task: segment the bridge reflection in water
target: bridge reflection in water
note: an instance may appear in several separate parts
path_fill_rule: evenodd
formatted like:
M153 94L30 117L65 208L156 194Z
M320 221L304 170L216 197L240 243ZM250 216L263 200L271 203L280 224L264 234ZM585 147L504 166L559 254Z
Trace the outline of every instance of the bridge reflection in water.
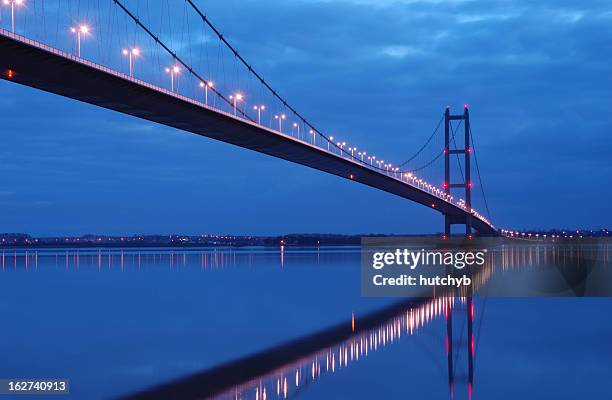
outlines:
M484 307L476 307L472 298L460 294L455 297L409 299L366 315L353 315L341 324L264 351L128 397L135 399L200 398L281 399L293 397L327 376L331 376L364 360L381 350L391 348L400 341L407 340L435 320L446 321L446 343L440 342L440 349L446 348L447 375L450 395L465 393L471 397L475 380L478 333L484 314ZM236 268L241 265L256 265L262 257L281 268L292 268L291 262L287 263L287 254L298 257L301 252L312 255L313 249L286 248L250 249L215 248L199 249L93 249L5 250L0 252L3 272L19 271L33 273L47 269L56 269L60 271L106 273L147 271L156 267L168 271L197 270L206 273ZM600 264L609 265L609 245L568 246L557 243L543 243L519 242L511 245L507 243L488 253L486 265L474 276L474 284L485 291L488 285L496 276L525 271L543 270L553 265L578 264L583 261L597 259ZM330 251L326 248L315 249L317 257ZM467 326L467 338L462 332Z

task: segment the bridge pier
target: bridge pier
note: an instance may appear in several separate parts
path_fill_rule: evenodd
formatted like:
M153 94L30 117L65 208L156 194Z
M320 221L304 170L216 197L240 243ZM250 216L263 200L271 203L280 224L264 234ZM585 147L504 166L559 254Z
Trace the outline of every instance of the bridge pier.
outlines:
M449 216L445 214L445 234L447 237L451 235L451 225L456 224L465 224L466 237L471 238L472 232L472 218L471 211L472 207L471 196L471 190L472 186L471 177L471 168L470 157L471 153L470 142L470 126L469 111L467 105L465 105L463 114L451 115L449 106L446 107L444 120L445 124L444 137L445 137L444 156L444 187L446 195L450 195L452 188L464 189L465 193L465 208L468 213L464 220L460 221L453 219ZM451 181L450 164L450 158L452 154L464 156L465 161L464 165L463 182L454 183ZM451 132L452 130L451 121L458 120L463 121L464 129L464 144L463 148L451 148ZM455 136L458 132L452 131L452 140L456 147Z

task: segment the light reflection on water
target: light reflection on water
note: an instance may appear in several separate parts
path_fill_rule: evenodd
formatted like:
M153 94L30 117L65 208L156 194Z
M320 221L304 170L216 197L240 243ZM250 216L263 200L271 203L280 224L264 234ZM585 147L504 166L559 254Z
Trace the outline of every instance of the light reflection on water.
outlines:
M318 248L296 247L287 250L282 246L278 248L247 247L239 248L223 247L200 249L135 248L124 249L110 248L90 249L86 248L74 249L0 250L0 262L2 270L8 269L29 271L38 270L40 257L45 258L40 266L50 269L78 270L82 268L102 270L115 270L128 271L139 270L143 267L151 268L166 267L173 269L185 268L207 270L223 269L238 266L252 266L264 260L284 268L286 253L292 254L290 260L294 265L306 260L310 263L318 264L321 260L321 254L328 258L345 258L346 255L359 253L359 247L351 246L331 246Z
M363 299L359 292L359 247L328 247L317 248L93 249L1 250L3 274L0 278L0 319L13 322L4 326L0 349L6 360L0 368L0 376L68 376L74 381L73 398L107 398L129 393L198 372L294 338L312 333L354 316L358 328L362 317L398 299ZM286 398L295 396L372 398L372 393L358 389L376 376L392 376L399 364L413 376L395 390L379 388L382 398L399 398L409 388L420 398L448 398L450 374L446 368L447 348L444 307L455 302L441 298L405 312L378 326L356 334L348 340L307 355L266 375L224 391L221 398ZM489 302L487 319L476 318L475 325L485 326L482 336L477 329L475 347L480 355L475 371L475 396L499 395L499 379L492 371L519 381L514 371L498 361L507 358L521 364L527 362L539 375L565 362L575 366L573 359L598 371L589 375L587 389L567 378L563 392L542 376L540 384L531 382L537 388L544 387L544 394L587 393L604 398L610 392L606 385L598 384L600 375L611 373L612 348L603 338L612 336L611 323L595 317L611 306L609 300L574 302L553 298L547 302L509 300ZM532 268L552 262L569 262L573 256L546 246L513 247L497 255L492 269L501 272ZM536 343L569 334L562 351L553 344L550 349L540 344L525 354L511 345L521 335L507 321L518 317L530 322L529 338ZM465 369L465 344L455 343L457 364ZM595 351L578 347L585 337L601 346ZM515 396L541 398L536 389L532 394L508 390ZM465 382L465 373L458 373L454 391ZM71 356L58 358L57 348ZM497 339L512 334L502 346ZM476 310L482 313L485 307L481 300ZM556 313L561 304L568 314ZM488 280L488 275L478 281L479 285ZM465 308L461 298L458 310ZM353 384L346 386L347 376Z

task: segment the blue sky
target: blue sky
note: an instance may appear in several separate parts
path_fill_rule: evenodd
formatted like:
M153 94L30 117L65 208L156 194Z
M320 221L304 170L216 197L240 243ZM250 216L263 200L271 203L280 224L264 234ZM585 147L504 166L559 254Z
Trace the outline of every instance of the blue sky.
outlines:
M446 104L459 111L464 103L469 103L481 170L494 224L509 228L584 227L610 227L612 220L609 210L611 134L612 5L604 1L316 1L230 0L199 2L216 25L262 74L320 128L396 163L410 157L435 128ZM99 233L206 233L273 234L295 232L365 233L370 232L436 232L442 228L442 217L430 210L370 188L252 152L2 81L0 101L2 144L0 151L2 232L30 232L37 235ZM443 145L440 135L413 166L426 162ZM442 163L438 163L422 173L432 182L442 182Z

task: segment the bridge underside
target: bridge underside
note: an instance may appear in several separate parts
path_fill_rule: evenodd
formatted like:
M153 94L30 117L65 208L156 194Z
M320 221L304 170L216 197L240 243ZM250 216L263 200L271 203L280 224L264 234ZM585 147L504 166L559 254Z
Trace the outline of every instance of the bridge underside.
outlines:
M181 96L177 96L102 67L81 62L66 54L43 48L37 44L28 44L0 34L0 75L3 79L84 102L228 143L306 166L364 184L424 205L450 217L453 223L465 223L468 213L462 209L428 193L345 158L258 125L208 107ZM493 235L497 234L496 230L477 218L472 218L472 225L480 234Z

